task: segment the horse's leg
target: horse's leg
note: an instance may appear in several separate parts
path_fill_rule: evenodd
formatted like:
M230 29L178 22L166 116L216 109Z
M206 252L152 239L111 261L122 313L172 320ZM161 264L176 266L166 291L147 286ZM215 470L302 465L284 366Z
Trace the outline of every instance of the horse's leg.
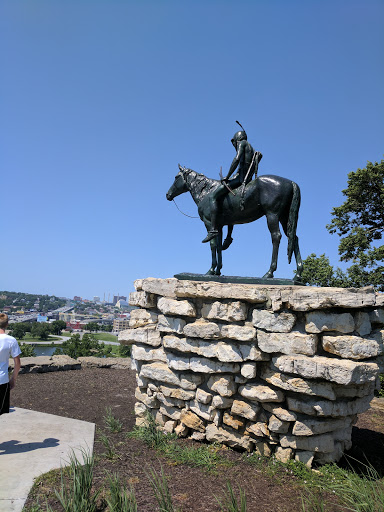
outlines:
M297 236L295 236L294 249L294 251L296 262L297 267L296 274L293 280L296 282L301 282L302 280L303 264L300 252L299 245L299 240Z
M302 280L303 264L300 252L299 245L299 240L297 236L295 234L295 238L293 247L296 263L296 273L294 278L293 281L297 282L301 282ZM281 223L285 234L288 238L288 232L287 228L288 220L289 219L285 218L280 221L282 222Z
M212 261L211 266L211 267L206 273L206 275L216 275L217 259L217 249L216 251L217 245L217 237L213 238L215 239L210 240L211 254Z
M227 236L222 245L222 250L226 250L231 244L233 240L231 236L233 231L233 225L228 225L228 231Z
M219 233L216 239L217 244L216 242L217 262L216 270L215 274L217 275L221 275L222 263L222 228L223 227L219 228Z
M266 215L268 227L271 234L273 250L272 251L272 258L270 267L267 273L262 277L267 278L273 278L273 275L277 267L278 254L280 241L282 236L280 231L279 224L279 219L277 214L270 213Z

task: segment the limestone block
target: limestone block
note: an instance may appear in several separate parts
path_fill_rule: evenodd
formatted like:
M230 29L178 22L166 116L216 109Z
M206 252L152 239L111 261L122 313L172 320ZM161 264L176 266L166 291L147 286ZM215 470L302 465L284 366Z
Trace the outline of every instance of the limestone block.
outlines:
M131 370L136 371L134 372L139 373L140 371L141 366L141 362L137 361L132 357L131 360Z
M262 457L266 457L267 458L271 457L272 453L271 449L268 443L260 441L255 444L255 452Z
M150 391L154 393L159 391L158 387L154 384L151 382L149 382L147 386L148 392Z
M220 361L227 362L242 362L244 358L241 349L242 345L239 346L232 343L226 342L217 342L215 345L215 355Z
M337 461L342 457L343 453L343 444L339 442L335 442L335 446L333 451L329 453L315 453L315 461L319 464L328 464Z
M202 317L209 319L224 320L222 321L233 322L242 321L246 319L247 313L247 307L244 303L237 301L232 301L227 303L217 302L203 304L201 312Z
M141 393L140 388L136 388L135 393L135 398L145 404L146 407L153 409L157 409L161 406L160 405L156 397L147 395L146 393Z
M356 360L375 357L383 353L383 338L382 334L384 331L373 333L368 337L362 338L358 336L323 336L323 349L327 352L337 355L341 357Z
M174 398L180 400L188 401L195 398L195 391L189 391L175 387L173 388L162 385L160 387L160 392L166 397Z
M211 421L212 417L212 410L213 410L211 406L200 403L196 400L193 400L189 402L189 409L202 418L208 421Z
M167 434L171 434L176 426L177 422L173 420L170 420L165 422L163 428L163 432Z
M180 385L183 389L188 390L194 390L203 382L204 378L202 375L199 375L191 373L187 373L185 374L180 374Z
M359 311L355 315L355 329L359 334L360 336L364 336L370 334L371 330L371 325L370 318L368 313Z
M137 360L142 361L157 361L166 362L167 358L163 346L156 349L152 349L148 347L144 347L136 345L132 345L132 357Z
M199 388L196 392L196 400L201 403L203 404L207 404L211 402L212 398L212 394L205 391Z
M253 341L256 337L256 330L254 327L245 325L246 326L241 326L233 324L231 325L222 325L220 330L222 338L227 338L236 340L241 341Z
M334 288L328 287L322 288L298 286L290 288L282 288L281 293L281 301L290 309L297 311L306 311L331 308L335 307L354 308L361 308L375 305L377 301L373 287L360 288L356 289L352 288L347 289L343 288Z
M128 329L120 332L118 337L119 343L125 345L129 345L135 343L140 343L150 345L155 347L160 346L161 342L161 337L159 332L155 326L150 325L140 328L132 329Z
M315 436L307 437L299 437L291 435L286 435L281 437L280 443L283 448L291 448L304 451L323 452L328 453L334 451L334 440L331 434L324 434Z
M347 425L351 425L352 420L345 418L328 420L330 419L303 418L300 420L296 421L293 427L292 434L298 436L309 436L321 434L334 431L346 427Z
M312 416L328 416L333 417L352 416L366 411L369 407L371 397L366 397L358 398L353 401L334 401L310 399L309 398L302 400L290 397L287 397L287 405L290 410Z
M246 363L241 366L241 375L247 379L252 379L256 377L257 369L256 363Z
M157 392L159 393L156 393L156 397L159 401L160 402L165 405L171 407L185 408L186 404L187 403L183 400L177 399L172 397L168 397L164 396L161 392Z
M279 390L274 390L267 386L259 384L247 384L243 386L240 386L239 391L240 395L251 400L262 402L284 402L284 397L283 393Z
M222 424L222 420L223 412L224 411L215 409L215 410L212 411L212 421L215 426L219 426Z
M260 406L256 404L251 404L247 402L238 400L234 400L231 409L231 414L232 414L246 418L250 420L255 420L260 409Z
M140 378L144 377L152 380L157 381L163 382L177 386L180 385L180 381L176 374L168 368L167 364L159 362L142 365L140 372Z
M283 434L287 433L291 423L283 421L276 417L276 416L272 415L269 420L268 424L268 428L270 432L279 433Z
M143 388L147 388L149 383L148 379L140 377L137 373L136 376L136 380L137 386Z
M161 332L168 332L182 334L184 326L187 324L185 320L164 315L158 315L158 330Z
M181 409L161 404L160 409L159 409L161 414L174 420L179 420L181 416Z
M264 352L271 353L279 352L285 354L297 354L314 355L316 352L318 339L316 334L305 334L295 331L288 333L272 333L264 332L259 330L257 334L257 340L259 348Z
M164 279L154 278L148 277L150 278L143 279L141 285L142 289L147 292L158 295L173 298L177 296L175 292L178 280L174 278Z
M377 363L356 362L347 360L332 359L322 356L308 357L304 355L296 355L292 356L286 355L271 358L273 363L281 372L286 373L298 374L303 377L317 379L323 379L345 385L354 384L362 384L370 381L374 381L379 370Z
M273 414L278 418L283 421L287 421L289 422L296 421L297 417L297 416L294 412L286 410L278 405L276 405L272 403L263 403L262 405L263 409L264 409Z
M308 467L311 468L315 453L312 451L296 451L295 456L295 460L304 464Z
M138 292L134 292L130 293L129 298L129 305L144 308L155 308L156 306L156 296L150 293L146 293L145 291L136 291Z
M217 361L213 361L205 358L201 358L191 357L190 362L190 370L194 372L207 373L237 373L241 370L239 364L235 363L225 363Z
M321 396L330 400L334 400L336 397L332 383L305 380L301 378L283 374L265 366L261 369L261 378L276 387L289 391L311 395Z
M256 328L271 332L283 333L287 333L291 331L296 321L296 317L291 313L285 312L279 313L275 313L271 311L257 309L253 309L252 318L253 323Z
M139 417L145 417L145 416L147 412L147 408L144 403L140 402L136 402L134 408L135 415Z
M353 317L350 313L328 313L321 311L313 311L306 314L306 321L305 330L309 333L318 333L326 331L337 331L343 333L350 333L354 331L355 325Z
M181 413L180 419L181 423L190 428L196 431L203 432L205 432L205 427L204 423L199 416L192 412L192 411L184 409Z
M278 446L275 452L275 456L277 460L283 463L286 463L293 458L294 451L290 448L283 448L279 446Z
M135 424L136 427L147 427L148 425L148 420L144 417L136 417Z
M210 322L200 319L196 321L188 324L184 327L183 332L186 336L194 338L213 339L217 339L221 338L220 329L218 325L214 322Z
M141 291L142 289L142 285L143 279L136 279L134 282L134 286L136 291Z
M194 305L190 301L186 300L177 300L169 298L160 297L157 302L157 306L160 311L165 315L171 315L192 317L196 317L196 310Z
M228 283L208 282L203 282L184 280L177 281L175 292L177 297L182 297L216 299L231 299L250 302L253 303L264 303L270 298L270 294L268 288L273 291L275 289L279 290L279 286L271 286L267 287L260 285Z
M244 344L238 344L238 347L242 355L243 361L267 361L271 359L271 355L263 352L258 348L254 342Z
M188 435L189 429L187 426L182 423L181 423L175 427L175 432L178 437L185 437Z
M361 385L340 386L334 385L334 389L337 400L339 398L352 398L361 397L369 395L373 395L375 388L375 382L368 382L368 383Z
M214 342L207 341L197 338L179 338L175 336L164 336L163 341L164 347L170 349L186 353L192 353L201 356L210 358L217 358L221 361L226 362L243 362L243 357L238 347L233 344L222 342Z
M234 377L229 375L214 375L209 378L207 383L207 387L211 390L217 393L223 397L229 397L236 393L237 387L234 380Z
M144 327L146 325L150 324L154 324L157 322L158 316L155 312L142 309L135 309L131 311L130 316L129 324L130 328Z
M266 422L258 421L259 422L252 423L248 423L245 432L246 435L253 435L257 437L267 437L269 436L269 432L268 427Z
M215 409L225 409L230 408L233 402L233 398L223 397L219 395L217 395L213 397L212 404L212 408Z
M223 423L227 425L236 430L242 429L244 426L245 422L242 420L233 416L227 412L225 412L223 416Z
M370 318L370 322L373 324L378 324L383 325L384 323L384 308L378 308L369 313Z
M190 370L190 359L187 357L176 356L175 354L167 353L167 359L169 368L180 371Z
M209 424L206 428L206 438L208 441L221 443L227 445L231 447L240 447L246 449L247 451L251 451L253 446L252 440L247 436L243 436L231 429L226 429L219 427L217 427L213 424Z
M195 431L191 434L190 439L200 442L204 441L206 437L205 434L200 432Z

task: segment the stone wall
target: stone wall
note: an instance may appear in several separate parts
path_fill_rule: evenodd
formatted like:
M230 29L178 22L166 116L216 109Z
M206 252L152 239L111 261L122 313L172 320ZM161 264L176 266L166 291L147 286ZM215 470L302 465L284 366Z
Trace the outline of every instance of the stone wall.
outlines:
M297 459L311 466L313 460L322 463L338 460L351 445L351 431L358 414L368 409L379 379L384 330L384 294L376 294L372 288L350 289L232 284L147 278L135 282L136 291L130 295L130 304L139 308L131 312L130 328L119 335L120 343L132 345L132 367L137 373L137 382L135 411L138 424L143 424L148 410L165 431L199 440L213 441L269 456L274 453L279 460Z

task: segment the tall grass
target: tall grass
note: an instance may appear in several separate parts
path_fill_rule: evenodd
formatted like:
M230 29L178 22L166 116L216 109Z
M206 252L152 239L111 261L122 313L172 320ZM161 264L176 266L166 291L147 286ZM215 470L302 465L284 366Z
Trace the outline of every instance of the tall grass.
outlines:
M236 496L233 488L229 480L226 485L226 490L225 495L223 500L219 500L216 496L216 500L217 500L220 507L221 512L247 512L246 497L245 492L239 487L239 502Z
M155 495L156 500L159 506L159 512L181 512L181 509L176 508L173 506L172 499L169 489L165 474L164 473L163 468L161 468L160 476L151 468L148 477Z
M103 417L104 423L105 421L106 426L111 432L116 433L121 432L122 428L122 422L113 416L111 408L107 407L106 409L106 413Z
M132 487L129 491L126 486L122 483L118 474L115 473L108 475L109 493L109 497L106 498L106 502L108 506L108 512L137 512L137 504L134 490Z
M65 481L63 469L61 472L61 487L59 491L55 490L56 496L65 512L95 512L97 507L96 503L99 493L99 491L91 495L93 476L94 460L88 451L82 449L83 465L77 458L73 451L69 457L70 479L71 481L68 486Z

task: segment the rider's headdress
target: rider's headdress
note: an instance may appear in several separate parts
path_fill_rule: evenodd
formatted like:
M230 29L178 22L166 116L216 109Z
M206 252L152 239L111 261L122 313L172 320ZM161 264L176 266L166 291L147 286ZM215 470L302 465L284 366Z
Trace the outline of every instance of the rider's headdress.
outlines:
M231 141L233 145L238 142L243 140L247 140L247 135L243 127L238 121L235 122L242 128L242 131L237 131L231 140Z

